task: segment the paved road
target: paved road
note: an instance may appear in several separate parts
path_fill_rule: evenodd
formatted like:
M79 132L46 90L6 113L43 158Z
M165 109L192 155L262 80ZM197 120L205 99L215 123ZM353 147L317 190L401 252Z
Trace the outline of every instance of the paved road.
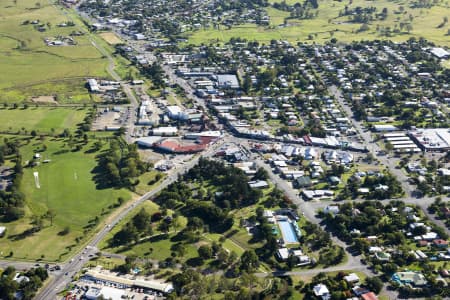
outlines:
M295 271L276 271L272 273L256 273L255 275L258 277L266 277L270 275L277 276L314 276L322 272L329 272L348 271L352 270L353 271L357 271L365 273L369 276L373 276L373 273L371 272L368 275L367 270L367 267L363 265L354 266L348 263L342 265L325 268L307 269Z

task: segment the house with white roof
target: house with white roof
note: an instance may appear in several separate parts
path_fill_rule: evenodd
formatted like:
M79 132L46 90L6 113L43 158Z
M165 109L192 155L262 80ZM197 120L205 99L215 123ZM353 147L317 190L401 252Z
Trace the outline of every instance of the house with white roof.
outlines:
M345 276L344 275L344 280L348 283L355 284L353 283L358 283L360 279L359 279L358 275L354 273L350 273L349 275Z
M317 284L317 285L313 287L313 292L315 296L320 297L324 300L329 300L331 297L331 295L326 285L322 284Z

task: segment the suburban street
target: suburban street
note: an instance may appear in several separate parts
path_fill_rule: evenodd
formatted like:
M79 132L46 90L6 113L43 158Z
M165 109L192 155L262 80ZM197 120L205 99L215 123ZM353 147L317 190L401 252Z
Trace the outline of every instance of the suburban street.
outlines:
M380 161L392 174L396 176L402 187L405 192L405 197L397 200L401 200L408 204L411 204L419 206L427 217L439 226L443 228L450 236L450 231L441 220L436 219L433 215L429 214L427 207L434 202L434 198L425 196L426 197L418 198L414 197L414 193L415 187L409 183L408 177L406 175L402 170L395 167L399 164L399 159L392 156L384 155L378 155L381 150L379 146L373 139L369 130L362 127L361 122L359 122L353 118L353 114L349 105L345 101L340 90L335 86L331 86L329 89L330 94L333 95L338 102L343 111L356 129L364 141L365 144L374 157Z

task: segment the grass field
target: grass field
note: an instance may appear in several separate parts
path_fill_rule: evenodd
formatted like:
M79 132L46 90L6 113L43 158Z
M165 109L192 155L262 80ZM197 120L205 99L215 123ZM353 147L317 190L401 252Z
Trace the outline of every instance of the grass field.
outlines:
M64 108L30 107L26 109L19 108L17 109L0 109L0 120L3 120L0 124L0 131L5 132L5 131L12 132L22 131L23 127L28 133L32 130L34 130L38 133L52 133L52 129L54 129L54 133L59 134L66 128L73 132L77 129L77 125L83 121L87 111L86 109Z
M105 33L100 33L99 36L105 40L108 44L113 45L120 44L124 42L113 32L103 32Z
M27 100L32 96L43 95L58 95L61 102L89 102L90 98L84 86L85 82L84 77L108 77L106 70L107 61L96 48L92 45L87 36L74 36L77 45L73 46L49 47L44 42L44 38L54 38L58 36L69 36L72 31L86 31L78 26L72 27L58 27L57 25L70 20L61 9L51 5L46 1L40 3L40 7L36 6L36 1L26 0L17 1L9 0L0 0L0 70L0 102L16 102ZM32 24L26 25L20 25L25 21L39 20L40 24L45 24L46 32L39 32Z
M450 7L447 1L428 9L409 8L408 1L397 0L399 1L379 0L375 1L355 0L350 3L346 1L331 1L319 0L318 17L309 20L287 19L287 26L283 26L285 18L289 17L289 13L275 9L271 7L267 8L268 13L271 18L271 24L267 27L261 27L251 24L236 26L228 30L221 28L221 30L213 29L202 30L191 33L189 37L189 42L196 44L214 42L226 42L232 37L240 37L249 40L257 40L263 43L268 43L273 39L287 40L291 42L306 41L320 43L327 41L334 37L339 41L349 42L355 40L379 39L388 38L395 41L402 41L412 37L424 37L440 45L450 46L450 40L447 34L450 24L438 28L444 17L450 15ZM339 17L339 12L344 10L346 5L350 10L358 6L363 7L375 6L379 14L383 8L388 8L388 17L384 20L377 20L369 23L369 31L357 32L362 24L349 23L347 16ZM413 16L412 29L409 34L404 27L401 32L390 37L381 36L377 31L376 27L389 27L393 30L400 27L400 23L409 22L409 15ZM286 4L295 4L297 0L287 0ZM401 5L404 9L403 13L398 13ZM282 2L277 0L268 2ZM313 39L309 39L310 34Z
M135 192L139 195L143 195L150 190L158 183L154 181L157 174L161 174L161 180L165 178L165 174L155 170L151 170L153 171L144 174L139 177L139 183L135 188Z
M24 168L24 174L21 188L26 197L27 208L25 217L12 223L0 224L7 227L9 237L0 239L0 252L6 255L13 250L13 259L27 259L32 260L41 258L50 261L65 260L70 253L82 245L82 243L93 231L85 232L84 228L98 216L98 223L101 227L104 219L110 212L109 207L117 202L118 197L122 197L126 200L130 199L131 195L127 190L105 189L97 190L93 171L97 164L95 157L96 153L84 153L92 147L93 140L79 152L66 151L60 151L67 148L66 141L59 139L48 139L44 141L33 139L27 144L20 148L23 161L30 160L36 151L42 148L43 143L47 146L47 150L41 153L42 159L51 159L50 163L44 164L31 168ZM45 220L43 229L37 233L20 239L20 234L31 227L32 216L43 216L50 208L55 214L52 227L49 220ZM63 236L57 234L66 227L70 227L70 232ZM35 184L34 172L38 172L40 188ZM78 242L74 241L77 237L82 239ZM17 236L16 241L11 237Z

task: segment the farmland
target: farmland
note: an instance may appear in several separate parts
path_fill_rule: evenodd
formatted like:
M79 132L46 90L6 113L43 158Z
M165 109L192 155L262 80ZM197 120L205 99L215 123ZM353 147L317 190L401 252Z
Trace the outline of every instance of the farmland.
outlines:
M253 24L244 24L233 26L230 30L220 26L220 30L209 28L188 33L189 42L195 44L220 41L224 42L233 37L238 37L250 40L256 40L262 43L268 43L273 39L287 40L291 42L313 41L317 43L322 43L334 38L343 42L349 42L357 40L389 39L395 41L404 41L412 37L423 37L439 45L450 46L450 41L447 34L449 27L446 22L442 27L444 17L448 16L450 9L448 3L442 2L430 8L410 8L408 1L389 1L385 0L373 1L356 0L349 3L345 1L319 1L319 8L313 11L318 15L311 19L296 19L290 17L290 13L270 7L266 8L271 21L269 26L257 26ZM368 28L360 30L362 24L348 21L348 16L340 16L346 7L350 10L359 7L375 7L378 13L387 8L387 16L384 20L378 19L368 22ZM289 5L294 5L298 0L284 1ZM390 34L384 34L389 27ZM274 3L279 1L272 1Z
M86 77L108 77L106 70L107 60L94 47L87 36L82 33L86 30L78 24L74 26L59 26L70 22L69 17L65 15L63 11L46 2L38 4L34 1L27 0L21 1L0 0L1 9L0 14L0 60L0 102L17 102L28 100L32 97L43 95L56 95L59 102L91 102L90 98L84 86ZM43 39L70 35L78 31L81 35L72 36L76 45L60 46L47 46Z

